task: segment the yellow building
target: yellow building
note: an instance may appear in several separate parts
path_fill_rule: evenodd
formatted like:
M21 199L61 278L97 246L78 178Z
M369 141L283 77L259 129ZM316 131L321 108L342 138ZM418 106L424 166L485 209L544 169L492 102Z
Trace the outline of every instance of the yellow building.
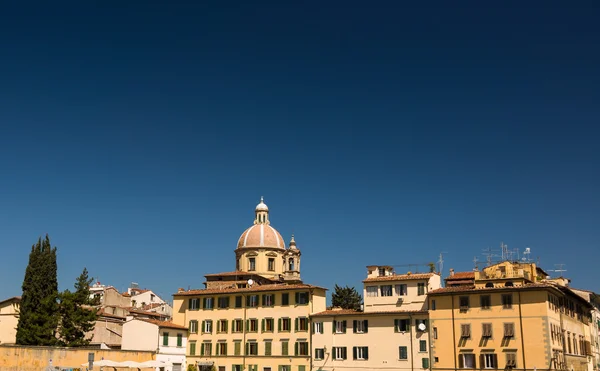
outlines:
M549 280L545 272L532 263L518 263L506 261L474 272L472 284L464 283L431 291L428 296L432 343L431 353L433 370L477 369L556 369L581 371L592 369L589 322L592 306L568 287L566 280Z
M15 344L16 340L16 330L19 318L19 310L21 299L21 297L13 297L0 301L0 344Z
M364 282L364 311L333 309L311 315L313 330L313 370L351 370L355 371L378 370L420 370L427 369L430 363L429 352L429 339L430 329L428 323L427 293L440 287L440 276L434 273L397 275L390 266L368 266L368 275Z
M200 370L209 369L213 366L219 371L292 371L309 371L311 350L310 314L324 311L326 307L326 293L324 288L302 283L300 276L300 252L293 237L287 248L280 233L270 225L268 206L261 200L255 210L254 224L241 234L235 251L236 271L206 275L205 289L195 290L179 290L174 296L173 323L189 327L187 354L187 364L197 364Z

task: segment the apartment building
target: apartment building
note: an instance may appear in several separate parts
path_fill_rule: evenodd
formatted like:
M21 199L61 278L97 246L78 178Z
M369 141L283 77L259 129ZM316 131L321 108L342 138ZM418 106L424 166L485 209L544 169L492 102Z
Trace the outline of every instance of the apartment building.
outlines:
M435 273L420 274L418 273L396 274L391 266L367 266L367 277L364 281L364 311L346 310L335 308L312 315L313 349L313 370L371 370L375 369L388 370L419 370L428 369L430 364L429 350L431 331L428 319L428 310L427 293L440 288L440 276Z
M546 369L583 371L592 369L589 324L592 306L568 287L566 280L549 280L547 273L532 263L504 261L474 272L473 285L458 285L434 290L428 293L430 326L433 330L431 353L433 370L466 369Z
M235 271L206 275L205 289L189 290L180 289L174 296L173 323L189 327L189 338L187 352L187 363L198 366L198 370L239 371L306 371L310 370L311 350L310 314L326 310L326 289L303 283L300 277L300 252L293 237L287 247L278 231L270 225L268 206L262 200L256 207L254 224L240 235L235 253Z

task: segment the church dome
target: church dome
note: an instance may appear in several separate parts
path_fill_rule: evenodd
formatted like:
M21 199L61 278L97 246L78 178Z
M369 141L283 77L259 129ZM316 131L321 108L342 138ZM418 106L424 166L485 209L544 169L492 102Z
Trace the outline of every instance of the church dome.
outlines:
M255 216L254 225L245 230L239 238L237 248L272 248L285 249L285 243L280 233L270 225L269 216L269 210L262 197L261 200L255 209Z

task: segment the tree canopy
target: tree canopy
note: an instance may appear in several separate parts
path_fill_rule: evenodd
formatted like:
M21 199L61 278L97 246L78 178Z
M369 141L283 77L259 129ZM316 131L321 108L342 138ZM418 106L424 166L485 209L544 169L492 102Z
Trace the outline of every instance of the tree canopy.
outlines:
M44 345L48 346L57 344L56 332L58 321L58 293L56 247L52 248L48 234L45 239L39 238L37 243L32 246L22 286L22 298L20 306L20 312L16 336L16 343L22 345Z
M348 287L350 286L342 287L336 284L332 296L332 307L340 307L345 309L361 310L362 299L361 295L358 293L354 287Z
M60 323L59 332L60 338L59 343L64 346L76 347L89 345L92 337L86 338L86 335L94 329L97 313L94 306L98 304L97 300L92 299L89 287L94 278L89 278L88 272L86 267L74 283L75 291L73 292L66 290L60 294Z

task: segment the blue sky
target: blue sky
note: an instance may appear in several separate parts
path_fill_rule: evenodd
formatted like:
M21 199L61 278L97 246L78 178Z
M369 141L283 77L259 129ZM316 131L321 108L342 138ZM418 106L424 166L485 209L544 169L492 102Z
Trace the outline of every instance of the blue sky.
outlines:
M204 274L232 270L237 238L252 223L254 207L262 194L271 210L271 223L288 239L293 231L302 254L302 276L306 282L332 288L335 283L361 287L368 263L401 265L432 262L445 251L444 269L470 270L484 248L498 248L501 241L522 252L528 246L547 270L562 262L576 287L600 291L595 274L600 244L600 155L598 149L600 110L600 36L598 3L530 2L433 2L428 8L397 2L304 2L293 5L279 2L133 2L122 3L40 2L36 5L3 4L0 14L0 206L0 298L19 294L30 247L40 235L49 234L59 253L59 285L70 288L84 266L103 283L125 289L132 281L168 297L179 287L201 288Z

